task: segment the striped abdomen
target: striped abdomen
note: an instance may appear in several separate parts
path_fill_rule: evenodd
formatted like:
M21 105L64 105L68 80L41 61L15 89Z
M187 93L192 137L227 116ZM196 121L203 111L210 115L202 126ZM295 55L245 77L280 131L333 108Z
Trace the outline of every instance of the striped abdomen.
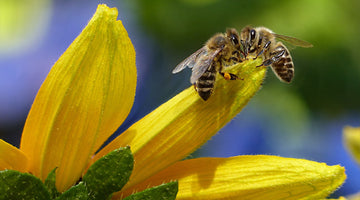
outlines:
M291 56L287 48L281 43L279 43L277 47L275 49L271 54L277 55L280 53L278 52L284 51L284 52L276 61L271 64L271 66L274 72L280 80L281 80L288 83L291 82L291 81L294 76L294 64L293 64Z
M213 92L216 76L216 68L214 62L204 73L195 83L195 88L201 98L206 101L212 94Z

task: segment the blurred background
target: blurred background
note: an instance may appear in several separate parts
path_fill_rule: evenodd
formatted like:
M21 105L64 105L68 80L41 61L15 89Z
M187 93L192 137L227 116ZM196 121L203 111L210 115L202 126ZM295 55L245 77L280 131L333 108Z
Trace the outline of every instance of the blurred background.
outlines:
M338 1L334 0L270 1L265 0L251 1L229 0L225 1L215 0L169 0L85 1L60 1L40 0L36 2L23 0L0 0L0 138L14 145L19 146L22 129L28 112L38 89L52 66L85 26L95 11L98 3L105 3L119 10L119 18L123 23L135 47L137 55L138 83L135 103L129 117L115 134L119 134L133 123L190 85L189 80L191 69L175 75L171 74L171 70L186 57L197 50L216 32L224 32L227 27L233 27L239 30L246 25L265 26L277 33L296 37L310 42L315 46L310 49L296 48L291 51L295 66L295 78L291 84L280 83L270 69L263 87L240 114L234 119L206 144L193 154L192 157L208 156L225 157L247 154L267 154L308 159L333 165L339 164L346 167L347 181L333 196L346 195L360 191L360 168L347 152L342 143L342 130L345 125L360 126L360 66L359 62L360 28L360 2L355 0Z

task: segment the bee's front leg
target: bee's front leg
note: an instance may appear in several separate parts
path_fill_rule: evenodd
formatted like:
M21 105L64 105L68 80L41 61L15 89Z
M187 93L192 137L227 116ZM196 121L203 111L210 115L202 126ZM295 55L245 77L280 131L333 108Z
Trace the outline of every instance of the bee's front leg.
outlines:
M268 50L269 47L271 43L271 41L268 41L261 50L256 56L256 57L252 59L254 60L258 58L258 56L259 56Z
M278 53L272 53L269 55L274 55L272 57L265 60L263 62L261 65L255 67L267 66L271 65L273 63L278 61L285 52L285 50L281 50L283 51L279 51Z

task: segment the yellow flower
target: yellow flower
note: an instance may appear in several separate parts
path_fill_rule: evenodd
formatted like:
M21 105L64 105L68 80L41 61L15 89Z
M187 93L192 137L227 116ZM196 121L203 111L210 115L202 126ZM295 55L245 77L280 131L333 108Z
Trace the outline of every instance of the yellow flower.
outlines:
M179 180L178 199L296 199L304 198L313 199L324 198L342 184L346 176L343 168L305 160L262 155L256 156L239 156L228 158L202 158L180 161L211 138L216 132L237 115L252 97L260 88L267 68L255 68L261 63L261 59L247 61L227 69L245 80L227 81L218 76L214 95L206 103L197 95L192 86L177 95L134 124L100 151L96 153L105 140L117 129L127 116L132 106L135 94L136 82L135 51L126 31L121 22L116 20L117 12L115 8L110 9L105 5L99 5L96 13L82 32L55 64L38 92L25 124L19 150L0 139L0 169L13 169L24 172L30 172L44 181L50 171L57 167L56 176L56 188L62 192L72 186L85 172L92 163L113 150L130 145L135 161L133 171L129 181L122 190L114 195L113 199L120 199L148 187L172 180Z
M92 156L109 136L114 132L127 116L132 106L135 94L136 82L135 50L121 22L116 20L118 12L115 8L110 9L104 5L100 5L95 14L86 27L54 65L38 92L27 118L21 140L20 149L8 148L1 154L1 158L9 163L1 168L16 169L23 171L28 171L44 181L50 171L57 167L57 187L61 192L68 188L76 182L84 171ZM21 162L12 161L16 154ZM14 156L5 152L10 150Z

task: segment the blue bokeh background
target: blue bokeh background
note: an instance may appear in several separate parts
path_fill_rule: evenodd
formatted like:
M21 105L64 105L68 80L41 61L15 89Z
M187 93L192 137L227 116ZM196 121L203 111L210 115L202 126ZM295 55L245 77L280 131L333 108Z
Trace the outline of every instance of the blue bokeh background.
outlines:
M279 33L294 36L312 42L315 48L309 49L296 48L292 50L296 74L293 83L289 85L279 82L269 69L269 71L263 87L242 112L236 117L206 144L194 153L192 157L207 156L225 157L249 154L265 154L308 159L333 165L340 164L346 168L347 180L343 187L338 190L334 196L351 194L360 191L360 168L347 152L342 141L342 130L346 125L360 126L360 68L358 60L360 38L359 5L357 1L298 1L254 1L184 0L170 1L162 0L148 1L144 0L130 1L51 1L43 0L36 3L30 3L26 1L7 1L0 3L0 10L21 11L21 15L15 13L6 19L9 23L0 20L0 138L12 144L18 146L26 117L36 93L51 67L81 31L95 11L98 3L105 3L119 10L119 18L123 23L135 47L137 55L138 81L136 99L130 115L113 137L119 134L133 123L190 85L189 81L190 69L173 76L170 71L183 59L202 46L204 42L216 32L223 32L228 27L234 27L239 30L246 25L264 25ZM7 16L2 12L1 17Z

